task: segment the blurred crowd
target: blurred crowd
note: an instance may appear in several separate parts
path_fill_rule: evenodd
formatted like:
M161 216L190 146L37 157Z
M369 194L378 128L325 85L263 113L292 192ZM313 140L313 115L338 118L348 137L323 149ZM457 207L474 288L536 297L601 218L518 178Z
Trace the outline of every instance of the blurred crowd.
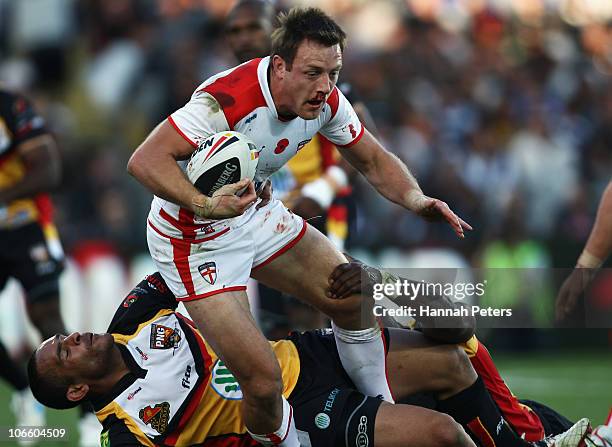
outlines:
M612 21L594 6L591 12L576 7L582 2L456 1L322 1L304 2L322 7L342 23L350 35L341 80L349 83L369 108L376 123L378 137L412 169L426 193L443 199L476 229L464 240L457 240L447 226L428 223L379 198L371 188L358 179L354 188L358 205L357 231L352 237L352 248L375 254L389 247L402 251L426 247L450 248L470 264L489 266L572 267L593 223L597 202L612 173ZM0 0L0 81L28 93L45 116L61 147L64 166L63 186L54 194L57 222L66 251L74 256L91 243L115 251L126 260L146 251L145 220L151 196L125 173L126 160L139 143L156 124L187 101L195 87L210 75L236 64L224 41L223 19L232 2L208 0ZM278 9L290 8L292 1L279 2Z

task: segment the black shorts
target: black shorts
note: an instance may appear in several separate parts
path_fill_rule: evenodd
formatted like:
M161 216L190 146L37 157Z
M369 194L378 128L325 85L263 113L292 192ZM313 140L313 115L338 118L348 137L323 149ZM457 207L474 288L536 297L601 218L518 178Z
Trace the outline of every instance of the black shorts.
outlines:
M367 396L357 391L355 386L342 367L331 330L320 330L312 332L290 334L289 338L297 347L300 358L300 375L296 386L288 399L293 408L296 426L303 446L330 447L362 447L374 445L374 425L377 412L383 400ZM388 339L387 331L384 336Z
M526 405L534 411L540 419L546 436L554 436L564 432L574 424L568 419L551 408L545 405L535 401L521 399L520 402L525 405Z
M32 223L16 229L6 229L0 230L0 273L0 289L4 288L8 279L12 277L18 280L24 288L27 300L31 303L59 296L59 276L63 269L63 257L54 256L49 249L48 242L41 227L38 223ZM60 241L55 241L57 245Z

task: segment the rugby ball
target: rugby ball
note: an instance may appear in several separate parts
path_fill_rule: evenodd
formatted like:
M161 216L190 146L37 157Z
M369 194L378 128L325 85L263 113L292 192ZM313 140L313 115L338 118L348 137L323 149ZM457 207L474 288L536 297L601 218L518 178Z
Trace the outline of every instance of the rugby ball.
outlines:
M240 133L232 131L225 131L213 135L200 143L197 149L192 155L187 165L186 172L188 178L200 192L210 197L216 191L224 185L235 183L244 178L248 178L252 180L255 176L259 157L259 150L251 139Z

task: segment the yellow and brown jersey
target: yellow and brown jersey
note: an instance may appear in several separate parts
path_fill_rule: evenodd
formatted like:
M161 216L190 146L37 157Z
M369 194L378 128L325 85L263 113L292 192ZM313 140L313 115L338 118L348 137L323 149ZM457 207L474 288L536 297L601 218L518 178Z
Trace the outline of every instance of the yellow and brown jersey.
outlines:
M131 372L120 381L109 394L93 402L97 417L104 427L101 439L101 445L164 445L173 446L196 445L220 447L256 445L248 435L241 418L240 407L242 392L235 378L224 364L217 357L190 320L175 312L176 302L159 274L149 276L133 289L121 305L109 328ZM295 387L299 376L300 364L296 347L292 342L285 340L271 344L281 366L284 387L283 394L288 397Z
M0 89L0 190L7 190L27 176L26 167L17 151L20 145L30 139L48 133L43 118L37 114L32 105L25 97ZM47 194L38 194L34 197L19 199L9 203L0 203L0 228L13 228L38 221L44 228L51 224L52 210L51 203Z

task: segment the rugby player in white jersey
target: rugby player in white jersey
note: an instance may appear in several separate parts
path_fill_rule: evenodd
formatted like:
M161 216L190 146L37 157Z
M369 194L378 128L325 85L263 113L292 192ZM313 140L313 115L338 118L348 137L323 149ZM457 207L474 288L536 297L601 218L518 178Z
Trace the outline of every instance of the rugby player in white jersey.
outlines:
M266 185L257 195L254 184L267 185L266 179L285 163L318 132L337 146L343 155L387 199L426 218L447 220L460 238L471 227L452 212L444 202L425 196L408 170L398 159L383 148L360 123L351 106L335 86L342 63L345 34L336 23L319 9L296 9L281 18L279 28L274 32L271 57L253 60L212 77L197 88L189 102L157 127L135 151L128 164L128 171L155 194L148 218L147 234L151 255L173 294L184 303L199 329L236 377L243 391L243 417L247 428L255 440L265 445L299 446L288 402L281 395L282 385L280 368L267 341L256 325L250 312L245 291L249 275L267 285L297 297L324 312L332 319L339 354L344 368L361 392L393 401L385 375L384 347L380 329L359 295L336 301L327 296L329 273L346 259L327 239L271 197L271 190ZM203 140L212 134L232 129L248 136L262 149L255 182L246 179L221 188L210 197L203 195L187 179L178 161L187 159ZM241 197L234 194L246 187Z

